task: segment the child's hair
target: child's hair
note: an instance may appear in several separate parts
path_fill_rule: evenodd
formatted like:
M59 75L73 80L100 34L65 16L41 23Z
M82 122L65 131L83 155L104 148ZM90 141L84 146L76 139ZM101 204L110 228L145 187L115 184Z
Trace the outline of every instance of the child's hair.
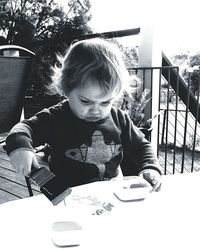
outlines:
M119 48L114 43L104 39L100 38L94 38L74 42L69 48L65 56L64 57L58 56L60 67L56 65L53 69L52 82L52 87L57 90L58 93L64 96L67 96L69 92L75 88L79 85L84 85L84 83L89 77L96 78L101 88L105 91L115 90L116 94L120 94L129 84L129 75L122 58L122 54Z

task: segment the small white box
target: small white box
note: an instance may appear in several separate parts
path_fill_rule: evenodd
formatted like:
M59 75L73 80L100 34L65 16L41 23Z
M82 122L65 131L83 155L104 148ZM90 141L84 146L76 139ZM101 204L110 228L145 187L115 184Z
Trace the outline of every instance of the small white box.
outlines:
M141 200L145 199L148 194L152 191L152 187L149 182L148 182L144 179L141 177L135 176L125 177L124 180L118 182L114 189L114 193L120 201L128 201Z
M55 245L63 247L66 246L75 246L80 245L82 228L77 222L73 221L57 221L59 222L54 222L52 225L52 234L51 236L53 241Z

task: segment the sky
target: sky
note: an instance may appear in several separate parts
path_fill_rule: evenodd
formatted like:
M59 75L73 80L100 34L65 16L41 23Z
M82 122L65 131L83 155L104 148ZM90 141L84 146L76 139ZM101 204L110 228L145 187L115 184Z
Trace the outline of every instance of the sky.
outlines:
M170 56L186 52L196 53L200 50L200 1L198 0L157 0L90 0L92 6L91 11L92 14L91 25L95 32L101 32L143 27L146 25L153 25L159 35L160 46L165 53ZM140 40L140 36L134 36L129 39L134 46L139 44ZM67 1L65 0L57 0L62 3Z

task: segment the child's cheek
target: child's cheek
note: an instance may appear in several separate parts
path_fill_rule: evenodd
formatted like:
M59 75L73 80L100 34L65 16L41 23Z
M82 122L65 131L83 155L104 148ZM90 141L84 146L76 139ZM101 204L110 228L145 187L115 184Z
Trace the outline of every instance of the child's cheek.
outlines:
M80 116L82 117L86 117L88 115L89 111L90 110L86 107L80 107L78 111Z

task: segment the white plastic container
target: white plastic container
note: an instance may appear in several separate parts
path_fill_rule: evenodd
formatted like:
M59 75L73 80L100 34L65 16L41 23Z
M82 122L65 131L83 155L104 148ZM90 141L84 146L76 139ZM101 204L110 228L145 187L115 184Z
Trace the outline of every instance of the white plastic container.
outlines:
M148 194L152 191L152 187L149 182L148 182L141 177L135 176L129 176L131 177L126 177L121 181L116 182L116 185L114 189L114 193L120 201L128 201L141 200L145 199Z
M75 246L80 245L82 233L82 228L77 222L73 221L57 221L52 224L52 228L51 237L54 244L61 247L70 246Z

